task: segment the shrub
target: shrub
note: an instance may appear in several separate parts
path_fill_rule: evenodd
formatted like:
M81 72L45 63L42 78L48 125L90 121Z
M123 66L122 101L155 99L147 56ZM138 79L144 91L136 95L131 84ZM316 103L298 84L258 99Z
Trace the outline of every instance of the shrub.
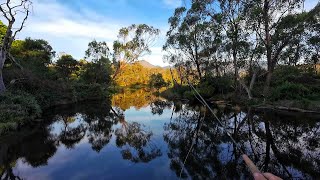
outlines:
M190 101L194 101L195 99L193 91L185 91L183 95L184 98L190 100Z
M3 93L5 94L0 95L0 131L6 131L11 129L15 129L18 125L22 125L27 123L29 121L34 119L38 117L40 117L42 111L38 103L34 97L29 94L18 91L18 92L13 93L9 92Z
M302 70L298 69L297 67L291 66L281 66L276 69L275 70L273 75L273 79L274 79L272 83L274 85L280 85L287 81L292 82L294 79L302 74Z
M160 88L165 86L167 85L161 73L156 73L158 74L152 74L149 81L149 86L153 88L155 88L159 91Z
M92 100L97 99L102 99L108 96L108 92L106 88L102 85L98 84L90 84L76 83L73 86L74 101Z
M276 100L285 100L283 99L290 100L301 99L310 95L311 91L306 87L304 85L295 83L291 83L286 81L286 82L280 85L273 89L272 96L271 94L271 99Z
M205 82L201 83L202 85L203 86L208 85L206 86L211 86L211 89L214 89L215 93L223 94L226 93L233 91L232 87L233 81L229 76L223 76L221 77L216 77L208 78Z

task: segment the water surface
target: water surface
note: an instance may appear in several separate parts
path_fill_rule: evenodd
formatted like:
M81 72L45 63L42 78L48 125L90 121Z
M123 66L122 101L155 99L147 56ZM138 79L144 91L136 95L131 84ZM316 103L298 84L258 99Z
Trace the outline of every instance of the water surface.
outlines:
M76 105L62 106L50 109L45 112L44 122L32 129L26 128L20 131L0 138L0 179L124 179L240 179L252 178L241 158L241 153L206 109L198 105L189 105L185 103L167 101L142 90L126 91L102 102L87 102ZM295 114L266 111L256 111L252 109L230 110L226 108L214 108L217 114L227 128L228 131L261 170L271 172L285 179L297 178L302 179L314 179L320 176L320 126L319 117L303 114Z

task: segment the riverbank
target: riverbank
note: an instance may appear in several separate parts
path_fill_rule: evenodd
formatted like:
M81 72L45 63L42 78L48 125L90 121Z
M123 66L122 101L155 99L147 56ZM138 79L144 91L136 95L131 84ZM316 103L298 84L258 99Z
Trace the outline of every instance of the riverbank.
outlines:
M223 101L241 105L242 106L260 107L293 111L308 112L306 111L320 112L320 74L315 74L313 70L296 67L279 66L275 69L267 95L264 94L265 82L265 76L260 76L255 79L254 83L249 83L252 82L248 75L243 77L241 83L234 80L233 76L228 75L222 76L207 77L197 82L191 82L200 95L209 102ZM175 86L164 91L160 95L170 100L177 99L187 100L192 103L199 102L195 96L196 92L188 86L187 82L182 82L179 84L175 83ZM243 84L251 84L249 89Z
M46 109L56 106L63 105L78 103L85 101L94 100L107 99L112 92L106 85L94 84L89 85L76 83L70 86L62 88L63 87L57 85L55 89L39 89L36 93L32 93L19 89L10 90L0 95L0 135L5 133L9 131L13 131L21 128L25 126L41 120L42 112Z
M245 107L249 107L261 109L266 109L286 111L294 112L311 113L320 114L320 100L314 99L316 100L304 99L296 99L286 100L286 99L274 101L270 100L266 100L263 98L259 98L249 99L243 95L236 95L232 93L224 94L217 94L213 96L207 95L209 94L204 94L200 92L200 94L204 97L206 101L214 105L222 107L226 107L227 106L232 107L235 105L239 105ZM188 87L184 87L178 90L174 89L168 89L160 93L160 97L161 96L169 100L177 100L186 101L190 103L199 103L197 98L194 96L195 92L191 91ZM183 94L179 93L183 91Z

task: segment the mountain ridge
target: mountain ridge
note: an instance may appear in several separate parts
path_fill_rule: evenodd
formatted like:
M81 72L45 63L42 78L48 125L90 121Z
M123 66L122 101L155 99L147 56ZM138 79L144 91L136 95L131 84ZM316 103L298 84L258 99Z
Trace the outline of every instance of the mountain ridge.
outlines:
M145 60L142 60L135 62L141 65L145 68L153 69L154 68L167 69L171 67L169 66L163 67L154 65Z

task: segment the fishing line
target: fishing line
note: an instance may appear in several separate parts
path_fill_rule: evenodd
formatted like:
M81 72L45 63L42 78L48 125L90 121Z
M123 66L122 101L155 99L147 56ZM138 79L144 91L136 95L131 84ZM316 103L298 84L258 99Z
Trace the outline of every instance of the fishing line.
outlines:
M215 118L223 129L223 130L235 145L238 150L242 153L242 157L245 163L246 163L252 174L257 173L259 173L267 179L269 179L261 173L261 168L260 171L245 153L243 149L241 147L236 141L230 134L227 130L227 128L218 117L211 107L208 104L205 100L200 94L197 90L191 83L188 78L185 77L190 88L191 87L193 91L194 90L193 94L196 98L196 99L200 101L200 103L206 106L214 116ZM190 148L188 153L184 161L183 166L180 173L180 180L181 178L181 172L185 165L185 163L193 147L193 144ZM180 72L180 77L182 80L182 76Z
M181 180L181 177L183 170L185 166L185 164L189 156L189 155L191 152L195 143L194 139L195 139L199 132L202 126L202 123L205 118L206 114L205 113L203 118L201 118L199 127L197 131L194 135L192 139L192 143L191 146L188 151L187 155L184 160L183 163L183 165L180 171L179 177Z
M191 83L188 78L184 77L187 81L189 87L193 90L192 92L195 98L204 106L208 108L218 122L222 128L223 130L235 145L238 150L243 154L245 154L241 147L236 141L230 134L227 130L227 128L218 117L214 111L208 104L200 94L197 90ZM196 136L200 130L202 125L202 121L205 119L205 115L201 120L200 128L198 129L197 133L195 133L194 137L193 137L191 146L183 162L183 165L180 171L179 178L181 179L183 168L184 170L185 164L193 148L194 144L194 140ZM181 79L183 79L182 75L183 74L179 73Z
M185 78L186 79L189 86L190 87L193 89L197 96L195 96L200 102L201 103L205 105L214 116L215 118L223 129L223 130L231 140L236 146L238 149L242 154L246 154L245 153L241 147L236 141L230 134L227 130L227 128L218 117L214 111L208 104L200 94L194 86L190 83L189 79ZM198 99L199 98L201 99Z

